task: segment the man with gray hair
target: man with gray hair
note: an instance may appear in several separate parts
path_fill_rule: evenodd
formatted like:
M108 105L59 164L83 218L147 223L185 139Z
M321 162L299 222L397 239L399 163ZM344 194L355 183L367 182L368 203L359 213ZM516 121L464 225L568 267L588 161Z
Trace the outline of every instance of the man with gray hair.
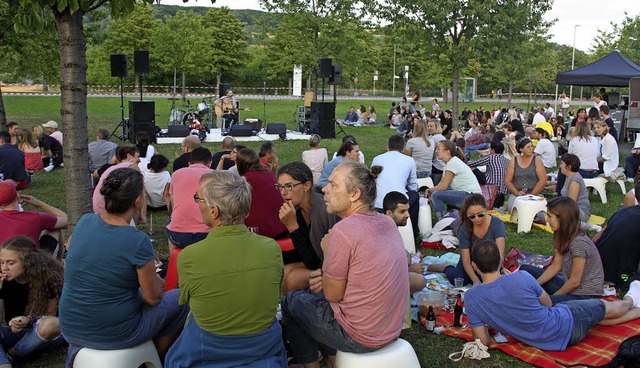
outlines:
M203 223L212 228L206 238L184 249L178 259L178 270L180 286L180 305L188 304L191 311L189 319L183 331L166 356L165 366L257 366L286 367L287 363L280 325L275 317L279 299L283 268L282 252L275 240L252 233L243 223L251 208L251 188L245 179L231 172L218 170L202 175L193 199L197 202Z
M335 363L335 350L358 353L372 352L385 346L397 339L401 331L407 306L409 289L406 254L401 236L391 218L375 211L377 170L370 172L363 164L344 160L331 174L328 180L329 184L323 188L328 213L337 215L342 218L323 239L321 245L324 252L323 268L310 273L310 288L313 293L297 290L288 293L281 301L283 320L288 338L297 359L307 368L319 368L318 350L321 343L329 348L329 360Z
M109 134L108 130L102 128L97 131L96 141L89 143L88 148L90 170L91 174L104 165L109 163L115 155L117 147L116 143L109 141Z

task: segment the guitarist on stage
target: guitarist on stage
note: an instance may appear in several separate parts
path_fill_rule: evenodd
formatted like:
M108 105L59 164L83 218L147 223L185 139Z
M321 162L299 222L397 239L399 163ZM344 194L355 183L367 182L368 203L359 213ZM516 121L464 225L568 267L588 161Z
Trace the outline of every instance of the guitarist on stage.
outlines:
M228 129L232 125L238 123L238 112L236 100L231 89L228 89L226 92L224 97L222 97L215 101L215 107L216 113L218 117L222 117L226 121L225 128Z

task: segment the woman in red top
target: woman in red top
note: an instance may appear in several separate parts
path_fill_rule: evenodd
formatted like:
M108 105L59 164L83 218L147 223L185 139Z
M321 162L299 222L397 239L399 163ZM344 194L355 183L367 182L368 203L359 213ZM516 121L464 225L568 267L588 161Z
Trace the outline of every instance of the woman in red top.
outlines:
M238 169L238 173L245 178L252 188L252 198L250 211L248 216L245 221L246 227L256 227L260 235L272 238L278 238L287 234L286 227L279 221L279 211L284 201L278 190L274 186L277 182L276 177L274 173L264 168L256 152L249 148L244 148L238 152L236 160L236 165Z
M25 170L33 172L38 171L44 169L43 162L41 152L38 142L34 137L31 131L27 129L21 129L19 135L20 133L20 142L19 146L20 150L24 152L25 158Z

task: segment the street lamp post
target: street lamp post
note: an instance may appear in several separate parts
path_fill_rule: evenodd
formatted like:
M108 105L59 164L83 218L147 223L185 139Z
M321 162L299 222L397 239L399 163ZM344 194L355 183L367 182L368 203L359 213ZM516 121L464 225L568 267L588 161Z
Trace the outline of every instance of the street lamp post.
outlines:
M571 70L574 70L575 56L575 45L576 33L577 27L581 26L578 24L577 23L574 27L573 47L572 52L572 59ZM572 88L573 86L571 84L570 89L570 102L572 98Z
M378 70L374 71L373 82L373 94L375 97L376 93L376 82L378 79Z

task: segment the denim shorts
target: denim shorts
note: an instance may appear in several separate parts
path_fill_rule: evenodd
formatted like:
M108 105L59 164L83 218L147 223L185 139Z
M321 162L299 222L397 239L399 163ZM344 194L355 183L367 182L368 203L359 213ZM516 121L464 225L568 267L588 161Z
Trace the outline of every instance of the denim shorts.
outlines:
M14 348L15 356L24 357L34 352L45 348L58 346L64 341L61 335L58 335L57 337L50 340L46 340L39 335L37 329L39 322L46 318L41 318L30 327L22 330L17 333L12 332L10 326L4 326L0 327L0 345L2 345L2 349L0 349L0 365L5 364L11 364L6 351L11 348Z
M189 245L193 244L202 240L207 237L208 233L189 233L175 232L165 228L166 234L171 243L175 246L179 248L184 248Z
M604 302L599 299L591 299L587 300L573 300L560 303L562 305L566 305L570 310L572 314L574 323L568 346L575 345L584 339L588 333L590 329L603 320L605 316L606 310Z

